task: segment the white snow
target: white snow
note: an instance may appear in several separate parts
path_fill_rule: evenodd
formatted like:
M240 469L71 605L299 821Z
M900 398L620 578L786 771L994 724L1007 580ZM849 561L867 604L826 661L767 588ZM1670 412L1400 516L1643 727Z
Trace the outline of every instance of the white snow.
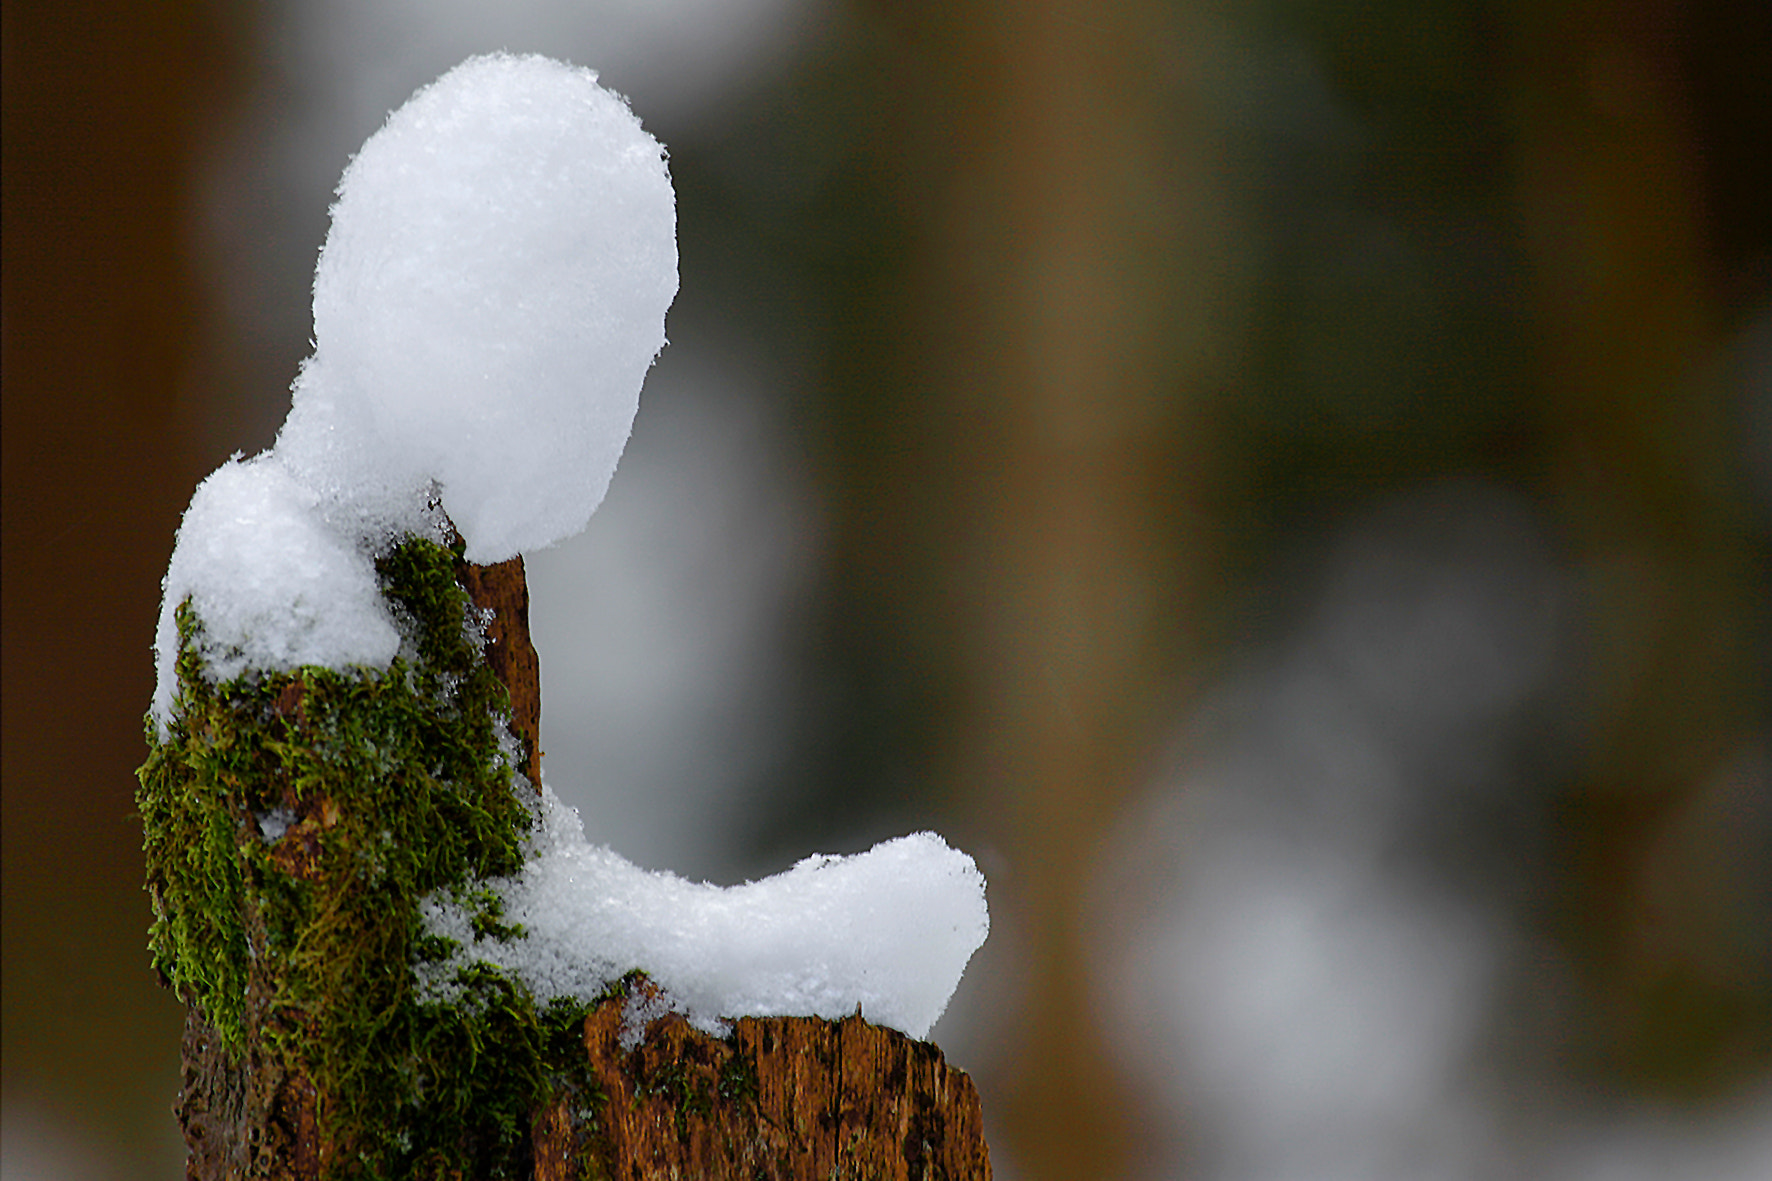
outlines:
M471 59L418 93L372 136L345 172L314 282L315 350L295 382L292 409L272 450L246 461L236 455L200 485L181 525L164 585L152 714L163 735L176 707L177 606L189 600L202 626L195 648L211 681L306 666L387 668L403 638L379 593L373 560L404 534L443 539L448 515L473 562L492 563L576 534L602 499L633 423L641 382L664 341L664 315L677 289L674 200L662 149L593 73L546 59L501 54ZM742 1015L862 1015L921 1037L937 1019L988 928L983 879L971 860L927 832L886 842L853 858L815 856L765 881L724 889L643 870L586 841L576 815L544 788L529 860L521 875L491 883L527 938L474 943L469 918L447 897L426 901L432 926L464 945L456 961L423 969L428 987L446 996L461 957L481 958L515 972L539 997L592 997L632 968L645 969L702 1028ZM277 839L280 818L266 814L263 839Z
M514 973L538 996L568 996L588 1001L634 966L642 967L694 1025L717 1032L722 1018L740 1015L810 1015L836 1019L855 1014L921 1038L941 1015L969 960L989 932L984 880L972 859L928 832L896 838L852 857L817 855L762 881L724 888L638 868L607 848L587 843L577 814L545 787L532 855L519 876L493 883L504 902L504 919L526 929L522 940L474 942L469 914L444 897L426 900L429 928L463 945L458 957L429 967L424 975L430 994L447 998L455 971L469 961L481 960Z
M174 610L188 598L203 625L196 647L213 682L229 681L251 668L286 670L302 665L386 667L399 650L400 636L382 601L370 554L329 527L316 493L293 478L273 453L243 461L236 455L201 483L187 509L164 583L164 596L156 637L159 670L152 711L162 728L171 716L176 685L173 666L179 644Z
M419 92L368 141L345 171L314 281L315 354L296 383L294 411L277 446L313 484L351 500L365 487L441 485L443 505L467 542L469 560L490 564L578 533L602 499L631 428L643 378L664 343L664 316L677 290L674 198L662 150L619 97L597 85L594 73L536 57L495 56L472 59ZM345 430L356 446L336 445Z
M366 143L345 171L314 281L315 350L296 380L291 411L273 450L246 463L232 460L201 486L181 526L164 589L153 714L163 732L175 694L176 606L189 596L204 622L209 675L219 682L250 668L284 671L303 665L385 667L398 650L397 633L374 588L373 556L402 534L438 535L433 495L466 541L468 559L489 564L576 534L602 499L631 428L644 375L664 343L664 316L677 288L674 199L662 148L593 73L544 58L498 54L470 59L412 97Z

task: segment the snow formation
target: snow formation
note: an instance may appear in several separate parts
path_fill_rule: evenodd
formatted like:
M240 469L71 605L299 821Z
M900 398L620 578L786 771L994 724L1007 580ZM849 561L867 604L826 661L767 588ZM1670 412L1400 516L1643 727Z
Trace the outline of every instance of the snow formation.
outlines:
M555 543L580 531L603 497L636 415L642 379L664 342L664 316L677 288L674 198L662 148L593 73L540 57L499 54L470 59L418 93L367 141L344 172L314 284L314 351L295 382L290 413L272 450L245 463L232 460L202 485L181 528L164 588L153 714L163 731L175 694L176 607L188 597L205 625L199 648L218 681L250 667L284 672L305 664L385 667L397 649L394 629L368 572L374 554L402 535L442 536L434 498L466 542L468 560L485 564Z
M540 58L500 56L472 60L417 94L366 143L344 173L314 282L314 353L296 384L294 409L278 440L277 451L315 485L352 500L369 487L403 493L435 481L474 563L497 562L578 533L601 501L630 432L644 375L665 343L664 316L677 290L674 198L662 150L619 97L597 85L594 74Z
M724 888L645 870L586 840L577 814L545 788L530 858L520 876L497 883L506 921L523 926L527 937L507 942L474 936L471 912L441 898L426 900L430 930L460 943L463 952L425 972L427 992L447 999L452 975L467 961L483 961L516 974L538 996L569 996L589 1001L632 966L641 964L674 1005L705 1031L718 1032L721 1018L738 1015L808 1015L839 1019L856 1013L920 1039L941 1015L971 956L989 932L983 878L972 859L928 832L896 838L850 858L816 854L765 880Z
M406 534L442 540L453 523L472 562L493 563L578 533L602 499L631 429L643 377L664 343L664 316L677 288L674 199L662 148L593 73L536 56L474 57L420 91L369 139L344 173L314 284L314 351L296 379L291 411L272 449L248 460L236 455L200 484L182 522L164 585L152 716L163 738L176 706L177 606L189 601L202 627L191 639L211 681L305 666L386 668L402 648L401 633L379 592L373 560ZM814 857L775 877L726 890L640 869L586 839L576 816L543 787L529 861L519 876L491 884L527 938L475 941L467 915L449 897L426 900L431 925L462 945L454 960L425 968L431 991L446 995L463 959L481 959L519 975L538 995L589 998L629 969L644 968L703 1029L742 1015L863 1015L921 1037L939 1015L988 928L983 879L971 860L928 833L899 838L853 858Z

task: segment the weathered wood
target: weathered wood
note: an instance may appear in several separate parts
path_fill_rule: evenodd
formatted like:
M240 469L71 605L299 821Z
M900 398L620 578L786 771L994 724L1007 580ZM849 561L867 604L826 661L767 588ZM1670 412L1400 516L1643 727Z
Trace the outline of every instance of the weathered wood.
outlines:
M321 1137L318 1121L316 1089L308 1078L291 1070L281 1057L249 1051L244 1059L226 1052L213 1028L193 1006L187 1013L182 1048L182 1085L175 1109L187 1144L187 1178L191 1181L250 1178L268 1178L285 1181L322 1176Z
M540 785L540 727L541 699L539 659L528 626L529 597L523 560L520 556L487 567L464 562L460 579L476 606L487 617L485 658L510 695L511 711L510 728L525 746L521 769L531 784Z
M586 1175L593 1163L609 1177L649 1181L683 1177L705 1181L829 1181L833 1178L887 1181L987 1181L991 1174L978 1095L966 1073L948 1065L937 1047L853 1017L840 1021L786 1017L737 1019L725 1039L699 1032L674 1012L647 1022L643 1039L634 1044L632 1010L655 994L643 980L632 997L605 1001L585 1021L584 1046L603 1101L595 1107L576 1106L563 1094L536 1114L534 1138L536 1181L569 1181Z
M413 841L468 842L470 859L497 855L464 825L482 808L425 808L430 794L460 801L461 782L485 783L485 810L511 809L508 778L449 779L431 765L460 758L462 744L486 753L488 668L509 691L508 727L522 746L518 767L538 784L539 663L529 637L522 560L474 568L433 548L407 563L406 583L389 590L434 640L434 669L468 670L426 683L455 727L446 752L410 744L431 725L429 706L379 704L404 692L405 676L359 683L321 672L286 674L217 696L192 683L194 712L143 769L142 815L149 828L149 886L161 919L155 954L191 1005L183 1046L183 1083L176 1110L188 1144L188 1181L375 1177L777 1181L989 1179L978 1093L935 1047L859 1019L741 1018L724 1038L700 1032L666 1011L646 977L635 974L597 1005L560 1014L493 981L462 1014L415 1007L410 956L421 954L412 897L395 897L386 853L392 830ZM463 648L460 622L471 601L488 642ZM376 751L338 750L359 721ZM466 1078L447 1104L436 1097ZM477 717L481 738L460 729Z

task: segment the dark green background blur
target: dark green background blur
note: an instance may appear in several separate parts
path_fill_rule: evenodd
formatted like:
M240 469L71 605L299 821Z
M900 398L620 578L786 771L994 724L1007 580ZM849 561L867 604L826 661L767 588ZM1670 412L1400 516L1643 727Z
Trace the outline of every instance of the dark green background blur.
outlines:
M1730 866L1666 864L1665 831L1731 752L1759 750L1764 799L1772 404L1772 6L1745 0L1273 1L1258 4L855 2L825 36L724 113L719 135L671 135L686 293L671 328L719 319L816 359L789 393L828 521L812 647L845 696L798 760L757 848L789 850L915 784L957 845L990 845L1026 871L1009 887L1021 1016L1002 1071L981 1077L997 1145L1027 1178L1114 1177L1136 1165L1158 1119L1097 1028L1087 946L1091 860L1196 694L1286 617L1290 569L1342 521L1390 496L1452 477L1504 487L1537 512L1582 594L1557 755L1521 778L1510 816L1534 847L1514 916L1575 965L1556 1070L1571 1086L1703 1107L1772 1072L1772 863L1764 805ZM264 394L200 367L220 317L197 255L199 167L254 83L255 6L9 0L4 10L4 1061L8 1131L52 1118L138 1176L175 1176L178 1007L150 978L133 802L160 577L189 491L219 459L199 441ZM1660 938L1681 926L1717 931L1709 942ZM306 349L291 338L278 382Z

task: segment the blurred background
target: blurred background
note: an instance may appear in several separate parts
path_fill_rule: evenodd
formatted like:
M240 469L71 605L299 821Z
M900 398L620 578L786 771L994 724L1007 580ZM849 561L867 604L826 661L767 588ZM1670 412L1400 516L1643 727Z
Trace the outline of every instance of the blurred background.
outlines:
M161 574L191 489L229 454L270 445L309 338L308 288L333 186L350 154L411 91L475 51L539 51L596 68L668 146L678 197L683 287L611 495L584 535L529 559L549 780L599 838L641 864L728 883L923 827L974 853L988 877L994 929L933 1036L981 1087L999 1179L1180 1178L1208 1181L1772 1177L1772 604L1772 6L1741 0L1049 0L258 0L9 0L4 9L4 1170L7 1180L176 1177L179 1007L150 977L134 792Z

